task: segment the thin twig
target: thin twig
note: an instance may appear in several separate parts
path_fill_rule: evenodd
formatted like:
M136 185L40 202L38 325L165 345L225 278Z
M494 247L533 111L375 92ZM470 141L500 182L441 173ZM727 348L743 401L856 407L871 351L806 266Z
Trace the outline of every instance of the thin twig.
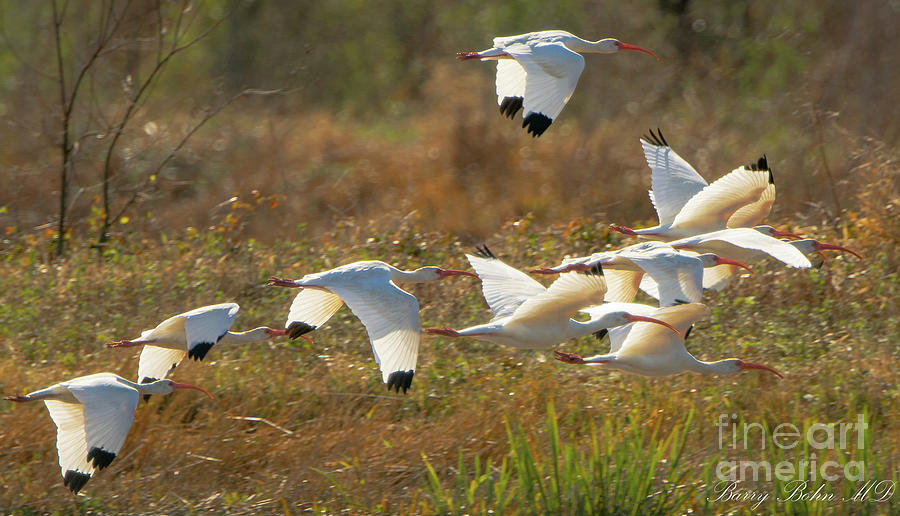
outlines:
M813 118L815 131L818 147L822 161L822 165L828 180L830 191L836 208L835 221L835 230L842 213L841 206L837 192L835 181L828 162L824 144L824 140L821 127L821 123L818 111L814 105L810 104Z
M259 422L264 423L276 429L281 431L286 434L293 436L294 432L287 429L268 420L264 418L259 417L237 416L226 416L230 419L235 420L240 420L254 422Z

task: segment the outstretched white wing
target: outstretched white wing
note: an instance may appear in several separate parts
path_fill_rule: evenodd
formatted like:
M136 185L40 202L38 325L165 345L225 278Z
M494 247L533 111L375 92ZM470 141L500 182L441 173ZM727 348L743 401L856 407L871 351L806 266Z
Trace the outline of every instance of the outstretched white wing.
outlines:
M343 304L343 300L337 295L331 292L323 290L304 288L294 297L285 326L291 338L296 338L305 333L318 329L328 321L340 308Z
M558 116L573 93L584 67L584 60L582 56L570 50L563 43L550 43L531 46L519 44L509 46L503 49L521 65L527 74L523 104L524 109L523 116L527 119L532 114L543 115L552 121Z
M673 225L682 228L698 228L705 231L711 228L724 228L731 217L743 207L759 202L769 186L769 170L752 170L741 167L713 182L689 200L674 218Z
M619 357L630 355L664 355L684 346L684 334L692 324L709 316L711 310L704 305L695 303L681 304L657 309L649 316L669 323L680 331L680 335L675 333L661 325L644 322L635 323L625 339L617 353Z
M334 286L334 290L366 327L372 346L375 359L381 369L384 381L390 387L406 390L411 382L417 358L420 335L419 305L415 297L401 289L389 281L360 281L357 285L350 287L343 285Z
M752 261L757 258L753 254L763 253L767 254L791 266L801 268L808 268L812 266L808 258L794 246L750 228L732 228L698 235L670 242L671 246L678 248L684 246L690 249L714 253L724 257L745 261Z
M702 300L703 266L699 259L681 254L674 250L670 252L640 253L629 253L628 257L638 266L646 272L657 284L657 297L661 307L670 306L677 303L698 303Z
M140 398L139 392L134 388L118 382L115 376L111 375L91 375L92 380L88 382L73 381L66 384L69 390L83 405L85 435L88 451L87 457L94 469L102 469L110 464L122 447L132 424L135 410Z
M503 114L513 118L516 113L521 108L526 88L526 71L515 59L499 59L497 62L496 85L496 90L498 98L498 104L501 106ZM505 101L508 106L503 106Z
M651 136L640 140L642 145L647 163L651 170L651 189L649 193L651 201L656 209L660 225L669 224L673 222L677 214L690 199L706 187L707 183L691 165L668 146L662 136L657 136L651 132Z
M211 347L217 343L229 330L235 319L240 307L234 303L224 303L217 305L212 305L199 308L183 314L185 321L184 326L188 352L188 357L197 360L202 360Z
M583 273L579 272L564 273L542 293L525 301L512 315L519 321L527 320L569 318L582 308L602 303L606 290L606 284L602 271Z
M598 319L612 312L623 311L633 315L648 317L652 315L657 309L657 307L638 303L622 302L609 302L604 304L586 308L581 310L589 315L591 320ZM602 330L594 334L603 341L603 336L608 339L610 346L609 353L614 353L618 351L630 332L637 323L631 323L619 326Z
M545 292L545 287L525 273L506 264L494 256L485 247L484 256L479 256L468 254L466 256L482 283L483 294L496 319L511 315L523 303L527 300Z
M629 270L617 270L609 268L604 271L608 290L605 295L605 301L610 302L616 302L629 303L633 301L637 293L641 279L644 275L642 272Z
M76 492L80 489L89 478L94 470L87 459L87 445L85 434L83 406L77 403L71 403L54 400L45 400L45 404L57 428L57 446L59 462L65 485Z
M148 383L157 380L167 378L176 367L187 354L186 350L165 348L149 345L145 345L140 353L138 372L138 383Z

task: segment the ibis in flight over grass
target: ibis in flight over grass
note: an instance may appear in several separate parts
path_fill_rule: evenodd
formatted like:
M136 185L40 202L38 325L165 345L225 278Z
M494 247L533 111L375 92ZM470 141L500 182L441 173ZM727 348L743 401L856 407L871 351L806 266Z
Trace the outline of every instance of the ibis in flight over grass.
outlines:
M646 53L658 59L651 51L610 38L593 41L588 41L561 30L550 30L505 37L494 38L492 48L478 52L459 52L456 57L461 60L497 60L496 88L501 114L511 118L522 108L524 121L522 125L534 138L542 135L561 112L573 93L585 64L582 53L613 53L623 50L633 50Z
M750 369L765 370L783 378L781 374L771 367L734 358L710 362L697 360L684 347L684 336L689 328L697 321L707 318L711 313L709 308L702 304L686 303L658 309L652 313L652 317L666 322L677 328L677 332L668 331L657 325L642 323L635 323L622 342L612 339L610 353L586 358L570 352L556 351L555 358L563 362L574 364L594 364L646 376L666 376L688 371L710 374L731 374Z
M216 343L233 344L262 342L274 337L286 335L285 330L269 328L265 326L242 332L229 331L239 311L239 305L235 303L224 303L215 305L204 306L168 318L151 330L144 330L138 339L110 342L107 346L117 348L122 347L143 346L138 365L138 382L145 383L166 378L186 356L195 360L202 360Z
M380 366L384 381L389 389L406 392L410 386L414 373L421 333L418 301L414 296L398 287L395 283L416 283L436 281L451 276L463 275L478 278L474 273L431 266L409 271L402 270L380 261L359 261L319 273L308 274L297 280L271 277L268 284L283 287L299 287L303 289L295 298L289 312L286 328L289 338L296 338L320 327L345 303L366 327L376 362Z
M133 422L135 410L141 395L163 395L171 393L175 389L196 389L213 398L209 392L200 387L163 380L142 384L129 381L111 373L98 373L62 382L29 394L6 396L5 400L15 402L44 401L52 419L57 427L57 449L64 485L74 493L78 493L95 472L103 469L109 465L121 449Z
M602 329L642 321L666 326L670 332L676 329L663 321L623 311L603 311L599 317L581 323L571 317L587 307L603 304L606 288L602 268L597 266L587 271L562 274L550 287L545 287L525 273L506 264L498 258L484 245L473 255L466 256L481 279L483 294L494 316L490 322L459 330L446 327L427 328L426 333L450 337L470 337L524 349L546 349L566 339L588 335Z
M660 131L654 133L651 129L650 136L644 136L641 141L646 160L651 170L651 182L650 199L656 211L659 222L657 226L637 230L612 224L611 229L630 235L656 240L668 241L729 228L749 227L759 224L769 213L775 198L774 176L765 155L753 163L739 167L709 185L690 164L671 149ZM771 230L768 236L801 238L797 235L765 226Z

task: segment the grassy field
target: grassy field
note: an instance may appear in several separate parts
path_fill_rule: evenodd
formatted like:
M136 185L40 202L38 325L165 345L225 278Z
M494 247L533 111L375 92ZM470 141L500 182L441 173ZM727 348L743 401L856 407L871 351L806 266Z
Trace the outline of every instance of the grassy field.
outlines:
M405 397L384 390L361 324L346 309L314 336L317 344L277 341L256 346L215 348L204 363L183 364L176 379L205 386L216 394L214 402L188 391L142 404L120 458L89 483L81 496L72 497L59 482L53 427L42 405L0 405L0 510L7 512L219 512L484 513L488 511L559 514L677 512L895 513L900 507L898 495L885 502L778 502L783 485L774 481L743 484L771 496L758 507L751 501L716 501L715 465L721 460L801 460L818 451L817 460L863 460L867 478L896 481L900 454L900 391L895 383L900 320L897 242L900 234L897 216L896 165L882 161L861 172L869 185L857 199L853 222L841 224L842 239L829 228L780 224L858 250L866 259L832 256L820 271L788 270L775 263L761 264L727 291L708 298L714 314L694 330L687 346L699 359L738 357L771 365L786 374L785 380L752 372L726 377L681 376L653 379L557 363L548 352L526 352L468 340L424 339L412 389ZM423 232L413 216L384 231L383 225L344 219L327 236L260 243L221 231L188 231L161 239L123 238L98 261L96 252L82 246L63 262L46 259L50 241L31 237L9 244L2 255L0 393L35 390L58 380L100 371L135 375L137 351L106 349L106 341L131 337L169 315L202 304L233 300L242 306L235 328L282 324L292 293L263 285L270 275L295 276L363 258L379 258L406 268L429 264L466 268L464 254L479 242L461 242L451 234ZM554 263L565 254L581 254L626 242L605 229L607 221L579 219L565 225L539 225L523 218L503 225L487 242L502 259L523 268ZM783 422L805 429L814 423L855 422L861 413L870 426L862 450L852 438L844 451L761 448L757 429L746 450L719 444L717 421L721 414L737 414L740 423L762 423L769 432ZM490 317L476 282L462 278L411 288L421 301L423 325L465 325ZM586 354L599 349L593 337L559 347ZM839 494L854 490L855 482L826 483Z

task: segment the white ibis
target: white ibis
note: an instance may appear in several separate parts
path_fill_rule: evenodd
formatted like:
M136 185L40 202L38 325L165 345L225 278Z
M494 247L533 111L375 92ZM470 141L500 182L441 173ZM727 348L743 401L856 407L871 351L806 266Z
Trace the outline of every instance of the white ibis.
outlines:
M666 376L689 371L708 374L731 374L750 369L756 369L768 371L782 378L781 374L771 367L734 358L710 362L698 361L684 347L684 334L695 322L707 318L710 313L709 308L702 304L692 303L660 308L653 312L653 317L666 322L678 329L677 333L663 330L657 325L636 323L619 346L611 340L613 347L608 354L585 358L573 353L558 351L554 354L556 359L567 363L578 364L600 364L604 366L646 376Z
M671 149L660 131L655 134L651 129L650 136L644 136L641 140L647 162L651 170L651 188L649 196L656 210L659 221L657 226L637 230L612 224L610 228L628 235L666 241L729 228L748 227L758 224L767 216L775 199L774 176L764 155L757 162L742 166L708 184L691 165ZM777 230L768 226L772 231L769 236L801 238L794 234Z
M57 448L64 485L75 494L80 490L95 472L106 468L119 452L131 427L140 395L163 395L171 393L175 389L192 389L201 391L211 398L212 394L200 387L164 379L144 384L131 382L111 373L98 373L62 382L29 394L8 396L3 399L14 402L43 401L57 427Z
M558 266L550 268L535 269L531 273L546 274L588 270L599 264L605 272L609 290L605 297L606 301L631 302L647 273L657 287L656 296L661 306L668 306L680 302L699 303L702 297L704 268L726 264L751 270L745 264L710 253L691 255L679 252L670 245L660 242L643 242L615 251L596 253L588 257L568 259Z
M803 239L784 242L796 249L803 255L807 256L813 253L819 254L823 261L812 265L816 267L821 266L825 258L823 251L830 250L835 250L850 253L862 260L859 254L852 250L838 245L823 243L813 239ZM738 273L737 268L731 265L723 265L710 268L704 270L703 283L704 288L718 291L724 289ZM740 252L741 260L750 263L760 261L771 255L767 252L762 250L745 249ZM759 226L752 228L767 235L766 226ZM642 283L641 288L647 292L649 285Z
M483 294L494 315L489 323L458 330L449 327L427 328L426 333L451 337L470 337L525 349L546 349L566 339L588 335L601 329L641 321L659 324L676 331L671 325L659 320L622 311L604 312L601 317L585 322L576 321L571 318L575 313L589 306L602 304L606 288L602 269L598 266L585 272L563 274L549 287L545 287L524 273L500 261L487 247L478 248L478 255L466 255L481 279Z
M633 50L646 53L658 59L651 51L610 38L593 41L587 41L562 30L549 30L493 39L493 48L478 52L459 52L456 57L461 60L497 60L496 90L501 113L511 119L523 108L523 126L534 138L542 135L560 113L573 93L584 67L583 53L614 53L620 50Z
M800 268L809 268L813 265L804 254L789 242L776 239L752 228L731 228L697 235L667 242L675 249L693 251L699 253L712 253L745 263L749 262L758 257L768 255L790 266Z
M108 347L123 347L144 346L140 356L138 370L138 382L145 383L166 378L186 356L198 361L203 360L211 348L217 343L234 344L262 342L268 339L287 334L284 330L270 328L265 326L242 332L229 331L239 311L239 305L233 302L200 307L168 318L151 330L144 330L138 339L109 342Z
M269 285L304 288L293 301L286 324L288 336L294 338L319 328L345 303L367 329L376 362L381 368L384 382L390 390L407 392L413 379L420 337L419 305L415 297L398 287L394 282L413 283L430 282L457 275L478 277L471 272L433 267L425 267L410 271L404 271L380 261L359 261L319 273L305 275L297 280L270 277Z

